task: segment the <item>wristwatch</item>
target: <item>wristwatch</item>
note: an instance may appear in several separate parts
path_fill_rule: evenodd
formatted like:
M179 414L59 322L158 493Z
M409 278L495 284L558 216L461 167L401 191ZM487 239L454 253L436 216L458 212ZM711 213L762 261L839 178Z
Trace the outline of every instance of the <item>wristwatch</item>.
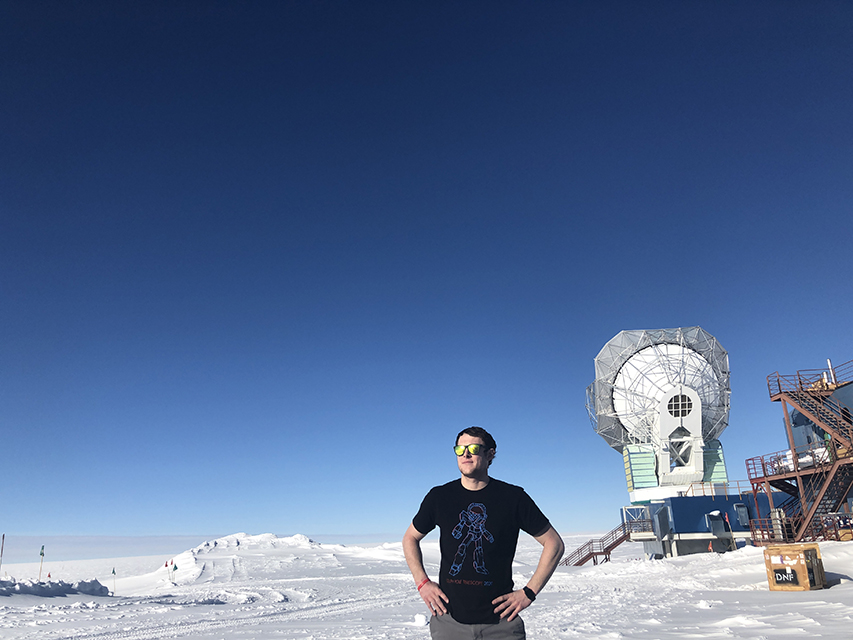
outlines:
M536 595L529 587L525 586L523 590L526 596L531 602L535 601L536 597Z

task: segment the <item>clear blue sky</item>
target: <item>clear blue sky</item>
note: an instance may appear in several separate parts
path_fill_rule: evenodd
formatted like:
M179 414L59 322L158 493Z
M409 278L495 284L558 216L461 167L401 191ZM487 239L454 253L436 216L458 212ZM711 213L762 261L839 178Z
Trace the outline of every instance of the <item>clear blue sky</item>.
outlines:
M500 445L493 475L525 487L563 533L610 529L627 497L621 457L592 431L583 405L596 354L619 330L701 325L729 351L733 386L730 425L722 437L731 479L745 478L744 459L784 448L780 408L769 401L764 377L853 359L853 117L853 5L847 2L198 2L86 3L10 1L0 4L0 525L7 534L144 535L236 532L402 534L428 488L457 476L452 438L464 426L483 425Z

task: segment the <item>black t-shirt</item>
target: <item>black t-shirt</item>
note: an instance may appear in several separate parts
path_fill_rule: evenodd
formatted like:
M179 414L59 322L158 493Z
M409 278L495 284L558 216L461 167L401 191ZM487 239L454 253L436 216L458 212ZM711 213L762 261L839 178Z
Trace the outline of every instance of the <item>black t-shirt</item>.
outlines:
M486 487L478 491L471 491L464 488L459 480L435 487L425 497L412 524L424 536L438 526L440 530L441 563L439 577L439 585L449 599L448 609L454 619L462 624L486 624L499 622L499 615L495 614L492 599L513 591L512 566L520 529L533 536L543 534L550 525L548 520L522 488L492 478Z

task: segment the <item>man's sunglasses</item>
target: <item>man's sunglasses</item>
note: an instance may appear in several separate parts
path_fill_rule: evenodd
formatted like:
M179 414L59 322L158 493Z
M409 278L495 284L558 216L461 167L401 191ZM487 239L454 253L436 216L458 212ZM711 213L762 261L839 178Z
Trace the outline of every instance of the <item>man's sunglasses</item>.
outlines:
M453 449L456 455L462 457L465 453L466 449L472 455L480 455L481 451L485 452L485 444L476 444L460 445L455 445Z

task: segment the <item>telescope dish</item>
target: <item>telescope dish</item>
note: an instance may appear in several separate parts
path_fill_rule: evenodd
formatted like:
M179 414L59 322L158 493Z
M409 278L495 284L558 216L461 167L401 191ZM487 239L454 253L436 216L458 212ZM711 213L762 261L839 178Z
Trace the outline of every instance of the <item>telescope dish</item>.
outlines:
M605 345L595 360L596 379L587 390L587 407L594 429L612 447L620 451L628 444L655 444L659 426L659 408L662 401L675 399L677 388L686 387L695 391L701 400L702 422L702 437L706 442L717 439L728 424L730 381L727 353L712 336L699 327L669 329L622 331Z

